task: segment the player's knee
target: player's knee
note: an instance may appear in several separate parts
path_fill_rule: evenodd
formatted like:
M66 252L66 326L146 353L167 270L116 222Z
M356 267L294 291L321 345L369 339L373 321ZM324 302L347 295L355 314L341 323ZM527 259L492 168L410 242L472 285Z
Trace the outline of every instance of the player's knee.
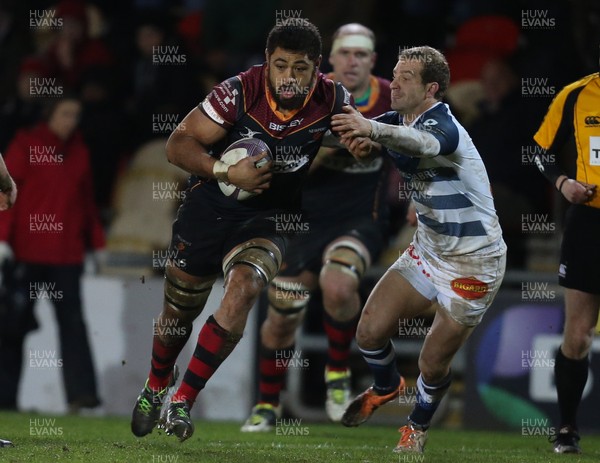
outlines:
M236 308L236 310L250 310L258 298L261 291L264 287L263 279L257 273L253 268L243 265L234 265L228 272L225 278L225 291L223 301L228 305Z
M227 281L233 268L246 267L252 270L256 277L260 278L265 286L278 274L282 259L281 251L272 241L261 238L257 238L240 244L230 251L223 259L223 273ZM248 272L237 272L236 278L246 279Z
M574 359L580 359L588 355L592 345L594 334L594 328L590 329L586 329L585 327L582 327L571 331L567 337L566 335L561 348L566 357Z
M285 340L293 338L295 333L303 318L303 312L293 316L284 316L280 315L273 310L270 306L267 317L264 323L261 333L263 337L268 337L273 342L280 344Z
M278 331L281 335L288 335L290 331L294 331L302 320L305 311L310 299L310 291L306 286L299 282L287 281L276 278L271 282L268 290L269 310L269 320L272 324L273 328Z
M333 243L326 251L324 255L324 262L320 277L320 281L321 285L335 286L336 280L344 283L348 286L353 286L349 283L353 281L356 289L369 264L369 258L368 253L362 245L355 241L348 239L343 239ZM340 275L347 277L343 279Z
M203 310L215 280L216 276L210 276L203 278L192 277L186 278L177 271L171 267L167 267L165 274L164 296L165 306L163 313L160 318L167 320L175 320L183 325L190 325L193 321Z
M358 324L355 337L357 344L361 349L368 350L373 350L381 348L385 344L387 340L371 324L366 323L361 319Z
M358 279L350 276L335 269L325 269L324 267L319 279L325 307L334 309L347 307L357 297L358 285Z

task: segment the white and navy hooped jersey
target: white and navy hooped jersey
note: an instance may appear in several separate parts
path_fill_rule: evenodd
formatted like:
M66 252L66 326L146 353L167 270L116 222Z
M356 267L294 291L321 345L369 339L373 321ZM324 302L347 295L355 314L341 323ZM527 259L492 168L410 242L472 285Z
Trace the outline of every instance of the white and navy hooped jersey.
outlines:
M418 117L410 126L416 129L428 131L440 142L440 153L432 157L413 157L389 149L385 149L405 179L405 184L400 186L406 195L412 198L416 206L419 224L416 235L420 243L439 255L459 255L475 251L496 242L502 235L494 205L489 181L484 164L469 135L451 113L447 105L442 103L437 103ZM375 120L394 125L403 124L402 116L395 112L388 112Z

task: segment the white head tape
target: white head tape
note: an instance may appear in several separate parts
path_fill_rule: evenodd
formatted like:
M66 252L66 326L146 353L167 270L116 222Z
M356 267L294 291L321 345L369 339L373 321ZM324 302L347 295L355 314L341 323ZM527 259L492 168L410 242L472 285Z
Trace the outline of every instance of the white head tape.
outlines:
M366 49L369 51L374 51L374 41L367 36L358 34L350 34L346 35L343 35L335 39L332 46L331 54L333 54L340 48L361 48Z

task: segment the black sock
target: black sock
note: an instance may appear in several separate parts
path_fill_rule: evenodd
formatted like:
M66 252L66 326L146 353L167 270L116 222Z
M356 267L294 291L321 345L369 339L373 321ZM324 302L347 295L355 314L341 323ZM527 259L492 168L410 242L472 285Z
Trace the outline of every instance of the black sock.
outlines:
M555 360L555 365L554 369L560 415L561 421L560 427L569 425L577 429L576 417L583 391L587 381L589 361L587 356L581 360L577 360L566 358L559 347Z
M453 377L450 371L442 380L435 384L426 384L420 374L417 380L417 402L414 407L412 412L409 417L409 422L418 426L422 430L427 430L431 420L441 401L449 389Z

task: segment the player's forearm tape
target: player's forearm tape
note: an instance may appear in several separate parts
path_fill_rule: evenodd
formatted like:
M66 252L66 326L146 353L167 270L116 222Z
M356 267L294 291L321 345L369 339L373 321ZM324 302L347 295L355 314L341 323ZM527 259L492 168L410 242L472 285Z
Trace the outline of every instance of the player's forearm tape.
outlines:
M230 183L228 176L228 169L231 166L222 161L218 160L213 164L213 173L216 179L217 179L228 184Z
M371 126L371 133L370 138L395 151L401 152L411 156L420 157L433 157L439 154L440 150L440 143L434 136L427 132L413 128L380 123L369 119Z

